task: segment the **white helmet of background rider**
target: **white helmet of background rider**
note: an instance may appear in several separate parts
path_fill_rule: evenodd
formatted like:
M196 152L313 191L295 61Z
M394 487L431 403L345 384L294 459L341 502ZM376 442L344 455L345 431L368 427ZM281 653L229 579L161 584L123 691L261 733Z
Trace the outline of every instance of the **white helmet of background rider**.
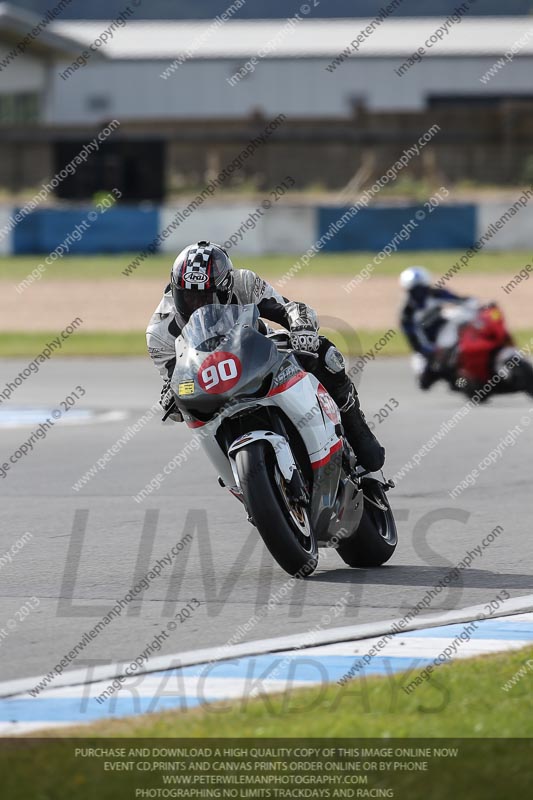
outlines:
M432 285L432 278L430 273L424 267L418 266L411 266L403 271L400 276L400 286L405 290L409 292L413 289L420 286L429 287Z

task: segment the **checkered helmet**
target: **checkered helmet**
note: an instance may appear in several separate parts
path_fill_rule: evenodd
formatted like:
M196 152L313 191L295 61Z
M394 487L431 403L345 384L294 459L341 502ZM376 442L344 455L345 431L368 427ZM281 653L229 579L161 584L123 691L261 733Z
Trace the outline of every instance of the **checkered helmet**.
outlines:
M216 244L205 241L201 241L196 244L189 245L178 255L172 267L170 284L179 323L182 326L186 324L194 311L206 305L219 303L225 305L231 302L234 275L232 263L225 249Z

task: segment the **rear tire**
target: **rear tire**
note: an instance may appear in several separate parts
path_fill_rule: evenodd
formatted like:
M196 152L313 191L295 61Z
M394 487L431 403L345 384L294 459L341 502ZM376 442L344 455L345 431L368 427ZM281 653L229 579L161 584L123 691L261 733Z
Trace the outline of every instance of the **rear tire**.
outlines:
M360 524L354 536L344 544L338 546L337 551L346 564L352 567L368 568L381 566L391 558L397 546L397 532L393 513L382 485L378 480L371 478L363 478L362 483L364 499L364 509ZM376 503L382 508L377 508Z
M305 509L300 509L294 504L291 512L289 497L284 488L284 480L279 470L272 448L266 442L256 441L239 450L236 454L236 463L246 507L266 546L279 565L292 576L305 577L309 575L315 570L318 563L318 549L315 536L309 525ZM308 527L309 537L305 536L302 530ZM303 520L300 527L295 520L299 517Z
M531 397L533 397L533 367L529 361L522 359L520 366L520 376L521 390L523 391Z

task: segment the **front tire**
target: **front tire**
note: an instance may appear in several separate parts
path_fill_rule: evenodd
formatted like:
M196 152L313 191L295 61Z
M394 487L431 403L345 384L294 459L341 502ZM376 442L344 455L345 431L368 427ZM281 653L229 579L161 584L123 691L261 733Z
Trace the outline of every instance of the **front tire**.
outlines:
M305 577L309 575L315 570L318 563L318 549L315 536L309 524L306 510L292 501L284 480L279 470L272 448L266 442L256 441L239 450L236 454L236 464L246 507L266 546L279 565L292 576Z
M352 567L369 568L381 566L391 558L397 546L397 532L393 513L382 485L378 480L371 478L363 478L362 483L364 499L364 508L362 518L355 534L345 543L338 546L337 551L346 564Z

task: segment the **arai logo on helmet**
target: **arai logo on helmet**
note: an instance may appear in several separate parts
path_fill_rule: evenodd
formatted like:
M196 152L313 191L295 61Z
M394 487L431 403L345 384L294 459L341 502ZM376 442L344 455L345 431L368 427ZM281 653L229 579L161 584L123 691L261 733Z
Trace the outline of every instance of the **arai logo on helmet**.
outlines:
M208 277L205 273L195 272L187 272L184 276L185 281L196 284L204 284L208 281Z

